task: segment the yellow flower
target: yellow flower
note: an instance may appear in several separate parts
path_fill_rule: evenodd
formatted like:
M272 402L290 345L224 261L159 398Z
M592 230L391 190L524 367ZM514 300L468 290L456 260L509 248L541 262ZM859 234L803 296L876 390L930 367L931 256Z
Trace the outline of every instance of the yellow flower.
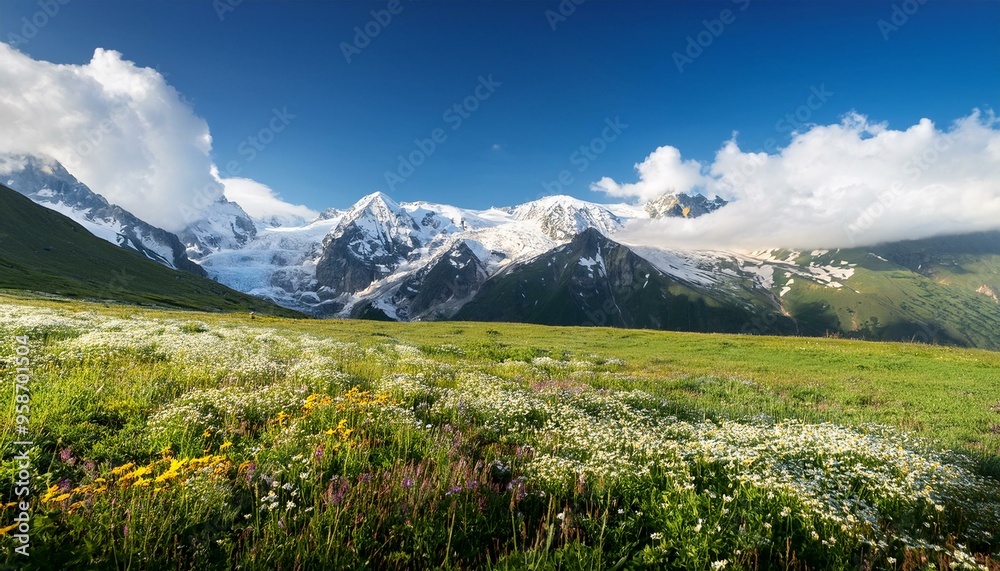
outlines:
M42 502L45 503L51 500L56 494L60 490L59 485L53 485L49 486L46 493L41 499Z
M232 446L232 442L230 441L226 441L220 445L219 450L221 452L226 450Z
M139 468L138 468L131 472L122 476L121 476L120 480L128 482L127 481L139 478L149 473L153 470L151 466L144 466Z
M8 534L9 532L14 530L20 524L16 523L15 523L11 525L6 527L0 528L0 536L3 536Z
M149 486L150 482L150 480L145 478L141 478L136 481L132 484L136 487L145 487Z
M111 473L112 476L116 476L125 472L135 466L135 462L130 462L112 470Z
M318 407L328 405L333 402L329 396L315 393L308 397L303 405L303 409L308 412L309 412Z

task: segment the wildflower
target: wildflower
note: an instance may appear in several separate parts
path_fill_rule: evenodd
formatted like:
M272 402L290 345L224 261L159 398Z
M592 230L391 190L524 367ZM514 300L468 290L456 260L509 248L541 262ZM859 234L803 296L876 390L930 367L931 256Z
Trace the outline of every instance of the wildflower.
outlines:
M226 450L231 447L233 443L230 441L224 441L219 447L219 451L221 452Z
M701 531L702 527L703 520L699 517L697 524L694 528L694 533L695 531L697 533Z
M655 541L659 540L663 538L663 534L660 532L655 532L650 535L650 539Z
M117 476L129 470L136 465L133 461L128 463L111 470L111 476Z
M711 567L713 571L718 571L724 569L728 564L728 559L723 559L711 563Z
M15 523L11 525L1 528L0 529L0 536L4 536L6 535L11 531L18 527L19 523Z

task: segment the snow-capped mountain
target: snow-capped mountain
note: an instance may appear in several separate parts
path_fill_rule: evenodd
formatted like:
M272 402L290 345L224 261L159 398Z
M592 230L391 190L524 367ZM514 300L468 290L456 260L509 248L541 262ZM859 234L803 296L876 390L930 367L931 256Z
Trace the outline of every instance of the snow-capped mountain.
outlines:
M630 220L652 217L648 209L628 204L597 204L566 196L548 196L519 206L473 210L426 202L398 203L383 193L377 192L364 197L346 210L328 209L316 220L304 226L262 227L243 244L218 248L195 258L216 279L226 285L314 315L363 316L404 320L449 318L477 295L483 284L507 268L515 268L555 249L591 229L609 238L624 228ZM677 253L648 249L642 254L665 274L682 281L694 277L695 286L726 288L726 281L744 281L728 290L770 287L751 269L730 276L714 273L718 265L757 267L732 255ZM709 206L686 212L689 217L709 212L725 202L670 195L657 203L705 204Z
M313 315L403 320L486 319L759 333L839 334L890 339L922 339L1000 348L1000 317L994 292L1000 291L1000 279L981 268L1000 267L1000 235L988 234L848 250L734 252L670 250L625 242L617 237L633 220L698 217L726 207L726 201L697 195L666 194L645 204L597 204L566 196L548 196L522 205L475 210L427 202L397 202L381 192L365 196L347 209L329 208L311 222L287 216L251 218L237 203L222 199L191 215L192 222L178 236L154 227L96 195L53 160L8 156L0 160L0 180L46 207L65 213L98 236L168 266L206 274L226 286Z
M177 236L185 243L189 257L196 260L217 251L243 248L256 236L258 229L252 218L236 203L221 197L202 210L192 213L188 225Z
M172 268L191 272L204 276L206 272L187 257L184 246L176 235L147 223L117 205L111 204L102 196L94 192L75 178L60 164L56 161L39 157L22 155L0 155L0 181L39 204L68 216L82 225L93 234L114 244L137 252L152 260Z
M563 241L571 239L588 228L594 228L606 235L610 235L623 228L623 218L616 215L606 206L587 202L566 196L550 196L509 209L515 219L536 222L543 233L554 240Z
M483 307L484 291L496 292L496 283L522 280L543 257L563 251L580 236L601 236L608 251L629 252L622 265L605 267L601 256L581 255L579 262L564 261L563 266L587 268L586 277L599 265L609 281L602 291L621 293L620 286L637 282L626 275L639 265L648 265L659 279L687 289L716 303L738 306L742 312L769 307L785 294L794 278L777 288L774 268L781 266L784 274L838 288L842 284L831 276L842 276L849 268L802 267L776 259L770 251L756 257L719 252L674 252L611 241L631 220L666 216L691 217L708 213L726 205L721 199L710 201L701 196L668 194L644 205L592 203L567 196L549 196L517 206L474 210L427 202L398 203L380 191L364 197L345 210L329 208L312 222L286 217L252 218L236 203L222 198L190 216L191 222L178 236L151 226L95 194L54 161L32 157L7 157L0 164L1 178L37 202L69 215L98 236L169 266L204 274L234 289L319 316L372 317L405 320L451 318L469 303L469 311ZM576 271L564 275L589 292ZM547 299L545 287L530 296L521 286L526 298ZM647 323L625 316L623 323Z
M676 217L693 218L715 211L728 203L720 197L710 200L700 194L690 195L679 193L667 193L646 203L643 208L650 218Z

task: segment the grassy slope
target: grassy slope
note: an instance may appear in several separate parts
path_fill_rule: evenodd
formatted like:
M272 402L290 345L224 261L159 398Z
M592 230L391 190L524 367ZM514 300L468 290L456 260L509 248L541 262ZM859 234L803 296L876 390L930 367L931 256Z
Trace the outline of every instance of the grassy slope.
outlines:
M868 253L867 249L842 250L818 256L800 256L799 264L837 265L841 259L856 265L855 274L840 288L827 288L796 276L794 285L782 299L788 310L798 318L806 333L822 335L826 331L839 331L846 335L872 340L910 339L1000 349L1000 304L976 290L984 286L996 289L1000 281L1000 256L991 251L977 251L972 235L967 244L953 244L946 239L888 245L876 250L896 261L883 261ZM981 242L994 243L996 236L983 234ZM774 289L778 290L786 284L783 277L777 280ZM956 253L954 247L961 247L965 253ZM804 320L803 309L809 314Z
M0 289L43 292L71 298L110 299L134 303L213 311L248 311L289 316L298 314L257 298L237 292L213 281L184 272L175 271L143 258L137 254L114 246L92 235L79 225L63 215L35 204L29 199L0 184Z
M886 343L840 339L708 334L601 328L559 327L503 323L447 322L396 323L359 320L297 320L268 318L256 320L255 325L308 333L333 340L373 345L393 339L420 347L454 344L485 360L505 355L597 356L626 360L628 373L640 379L641 388L683 406L701 409L709 416L750 416L758 414L854 424L873 422L898 427L922 437L940 440L945 446L959 448L1000 462L1000 352L912 343ZM197 315L208 322L233 325L246 322L245 317ZM148 314L190 319L190 315L156 311ZM755 380L756 386L728 381L730 377ZM112 315L122 310L85 306ZM365 377L363 368L355 373Z

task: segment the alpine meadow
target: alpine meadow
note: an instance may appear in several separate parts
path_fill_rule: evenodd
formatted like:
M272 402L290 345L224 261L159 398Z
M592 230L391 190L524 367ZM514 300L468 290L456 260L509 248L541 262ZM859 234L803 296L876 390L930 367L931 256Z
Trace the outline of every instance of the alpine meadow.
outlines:
M0 0L0 383L0 571L1000 571L1000 115L1000 4L994 0L555 0L121 1Z

